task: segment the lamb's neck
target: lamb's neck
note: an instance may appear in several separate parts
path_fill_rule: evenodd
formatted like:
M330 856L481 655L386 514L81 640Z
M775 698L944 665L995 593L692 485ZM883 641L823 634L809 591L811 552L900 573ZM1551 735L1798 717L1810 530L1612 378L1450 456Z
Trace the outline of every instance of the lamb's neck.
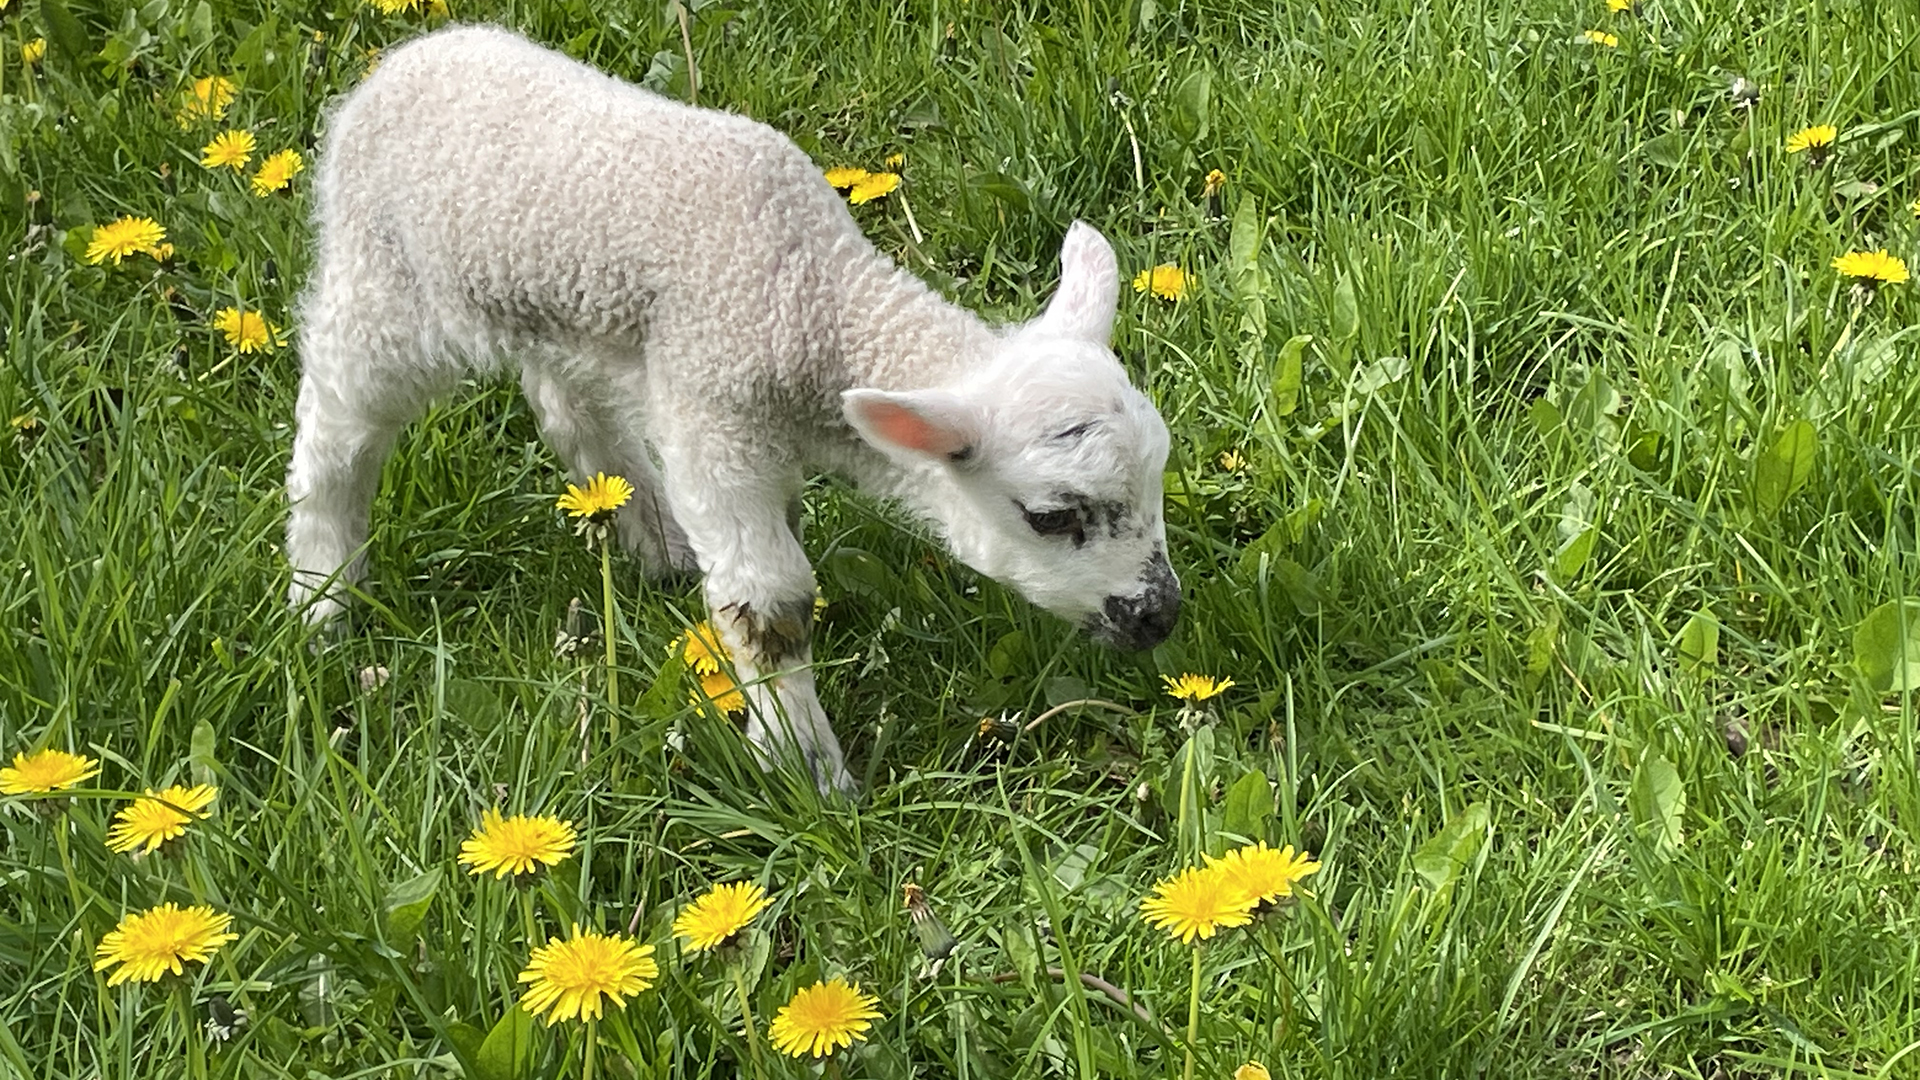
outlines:
M935 291L862 240L841 245L836 260L836 290L842 299L837 338L849 385L891 390L919 389L948 384L985 365L993 355L996 338L991 327L969 311L945 300Z

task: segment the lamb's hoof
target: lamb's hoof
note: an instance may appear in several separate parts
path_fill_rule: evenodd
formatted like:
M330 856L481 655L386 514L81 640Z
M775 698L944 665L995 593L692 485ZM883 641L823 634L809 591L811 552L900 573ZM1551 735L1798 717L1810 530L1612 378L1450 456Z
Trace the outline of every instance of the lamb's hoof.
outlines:
M853 801L859 794L858 785L846 768L838 762L827 763L812 759L810 763L816 783L823 797L830 798L838 795Z

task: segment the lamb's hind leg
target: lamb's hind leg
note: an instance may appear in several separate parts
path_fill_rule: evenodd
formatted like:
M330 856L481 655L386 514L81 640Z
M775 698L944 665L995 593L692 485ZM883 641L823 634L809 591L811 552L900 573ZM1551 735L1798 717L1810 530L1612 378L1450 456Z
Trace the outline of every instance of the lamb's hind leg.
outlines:
M566 465L578 484L601 472L626 478L636 488L632 499L620 510L616 523L623 545L640 559L648 575L656 580L679 574L697 574L696 560L685 533L676 521L664 495L661 479L647 452L644 440L634 426L617 422L589 398L569 388L561 375L531 363L523 370L522 387L545 441Z
M301 342L303 370L296 410L297 431L286 484L290 507L286 551L293 573L289 600L314 625L331 621L343 608L343 586L363 578L371 507L384 462L400 430L423 408L428 396L401 358L386 356L324 322L305 331Z

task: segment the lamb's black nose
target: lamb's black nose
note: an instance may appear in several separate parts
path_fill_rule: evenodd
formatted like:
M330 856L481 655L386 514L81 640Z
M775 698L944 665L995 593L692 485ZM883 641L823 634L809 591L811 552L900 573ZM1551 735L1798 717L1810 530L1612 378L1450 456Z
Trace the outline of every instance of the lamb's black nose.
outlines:
M1181 595L1179 585L1163 552L1156 552L1142 574L1146 588L1135 596L1108 596L1102 604L1107 636L1112 644L1129 650L1142 651L1152 648L1166 639L1177 626L1181 605Z

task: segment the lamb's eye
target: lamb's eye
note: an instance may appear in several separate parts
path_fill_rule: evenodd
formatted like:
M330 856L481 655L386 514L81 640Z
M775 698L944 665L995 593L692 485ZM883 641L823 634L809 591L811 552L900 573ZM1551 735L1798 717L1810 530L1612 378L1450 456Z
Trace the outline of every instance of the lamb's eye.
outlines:
M1023 508L1023 514L1028 525L1036 533L1045 536L1056 536L1070 534L1080 530L1080 515L1078 509L1066 508L1048 511L1036 511Z

